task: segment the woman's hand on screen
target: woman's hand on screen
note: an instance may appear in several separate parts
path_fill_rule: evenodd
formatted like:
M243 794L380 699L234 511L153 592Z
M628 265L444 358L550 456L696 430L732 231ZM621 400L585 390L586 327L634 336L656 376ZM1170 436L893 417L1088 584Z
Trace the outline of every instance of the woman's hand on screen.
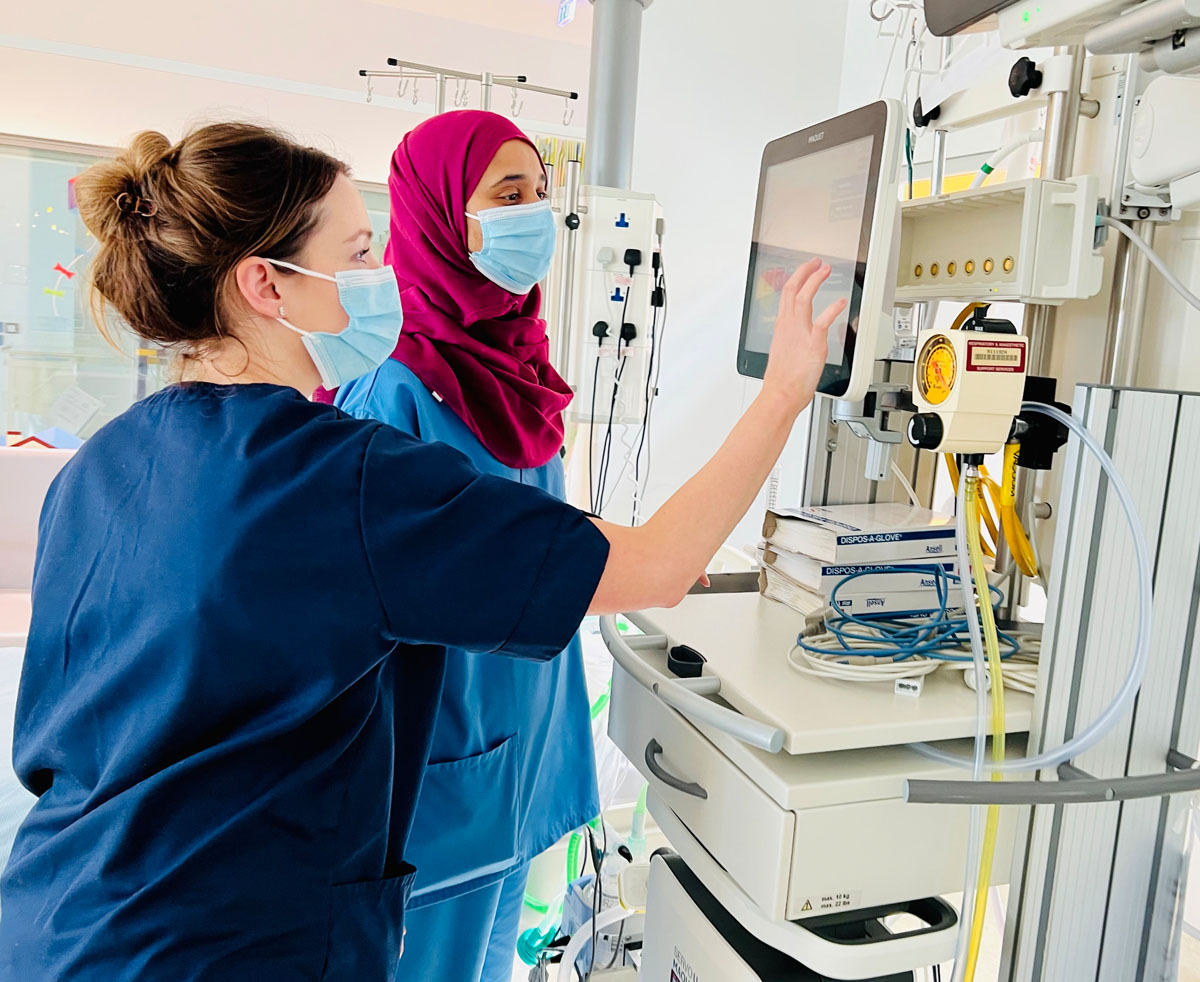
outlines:
M847 300L841 299L828 306L817 316L813 316L813 302L816 294L831 272L829 266L814 258L797 269L781 289L779 309L764 379L764 391L776 392L798 411L808 405L814 395L824 367L828 348L827 334L831 325L846 306Z

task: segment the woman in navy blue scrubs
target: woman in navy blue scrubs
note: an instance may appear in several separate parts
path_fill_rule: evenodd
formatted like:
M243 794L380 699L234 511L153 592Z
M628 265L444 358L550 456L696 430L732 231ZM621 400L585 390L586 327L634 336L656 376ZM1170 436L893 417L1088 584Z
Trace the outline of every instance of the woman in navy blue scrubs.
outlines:
M381 982L393 979L402 948L404 907L415 870L404 860L407 832L428 747L447 646L535 659L551 658L565 646L584 614L677 603L748 507L820 377L832 308L813 321L811 299L828 270L809 263L786 286L764 389L712 461L642 527L628 530L589 517L535 488L477 472L463 454L306 399L318 385L335 386L377 366L393 349L401 321L396 281L371 255L366 209L339 161L258 127L225 123L197 130L176 144L147 132L115 161L95 165L75 182L81 215L99 242L92 278L97 294L144 340L180 350L182 381L137 404L90 439L55 480L42 513L30 635L17 709L13 762L22 781L38 798L18 835L1 882L0 979L171 982L209 980Z

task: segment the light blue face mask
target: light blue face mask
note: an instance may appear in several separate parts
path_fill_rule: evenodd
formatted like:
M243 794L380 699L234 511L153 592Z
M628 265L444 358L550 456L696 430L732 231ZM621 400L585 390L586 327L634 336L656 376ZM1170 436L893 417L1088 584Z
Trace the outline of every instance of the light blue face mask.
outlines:
M339 270L333 277L280 260L266 259L273 265L336 283L340 302L349 317L348 325L339 333L301 330L284 318L282 306L277 322L302 336L304 346L318 371L325 388L332 389L372 371L382 365L395 349L402 327L403 318L399 288L392 268L386 265L372 269Z
M556 242L556 224L548 199L524 205L501 206L480 210L478 215L466 214L480 223L483 236L482 250L468 254L469 258L478 270L490 280L513 294L522 295L529 293L549 272Z

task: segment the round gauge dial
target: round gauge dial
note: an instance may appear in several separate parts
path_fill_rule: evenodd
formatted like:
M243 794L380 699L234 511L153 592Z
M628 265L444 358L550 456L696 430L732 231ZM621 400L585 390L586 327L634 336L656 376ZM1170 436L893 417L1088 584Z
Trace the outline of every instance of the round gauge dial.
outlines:
M957 369L957 357L951 340L943 335L937 335L929 340L921 351L917 365L916 380L920 394L925 401L932 405L939 405L949 397L956 381Z

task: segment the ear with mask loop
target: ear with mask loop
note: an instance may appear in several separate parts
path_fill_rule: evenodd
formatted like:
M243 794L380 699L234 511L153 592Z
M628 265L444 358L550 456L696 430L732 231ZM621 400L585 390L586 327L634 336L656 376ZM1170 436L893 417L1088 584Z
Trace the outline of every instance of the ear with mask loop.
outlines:
M280 304L276 321L302 338L302 342L319 374L323 388L333 389L374 370L384 363L394 350L403 325L403 313L398 284L393 270L387 266L365 269L340 270L335 277L285 261L263 257L269 264L337 284L340 303L348 318L346 326L337 333L299 328L286 318L284 305Z

